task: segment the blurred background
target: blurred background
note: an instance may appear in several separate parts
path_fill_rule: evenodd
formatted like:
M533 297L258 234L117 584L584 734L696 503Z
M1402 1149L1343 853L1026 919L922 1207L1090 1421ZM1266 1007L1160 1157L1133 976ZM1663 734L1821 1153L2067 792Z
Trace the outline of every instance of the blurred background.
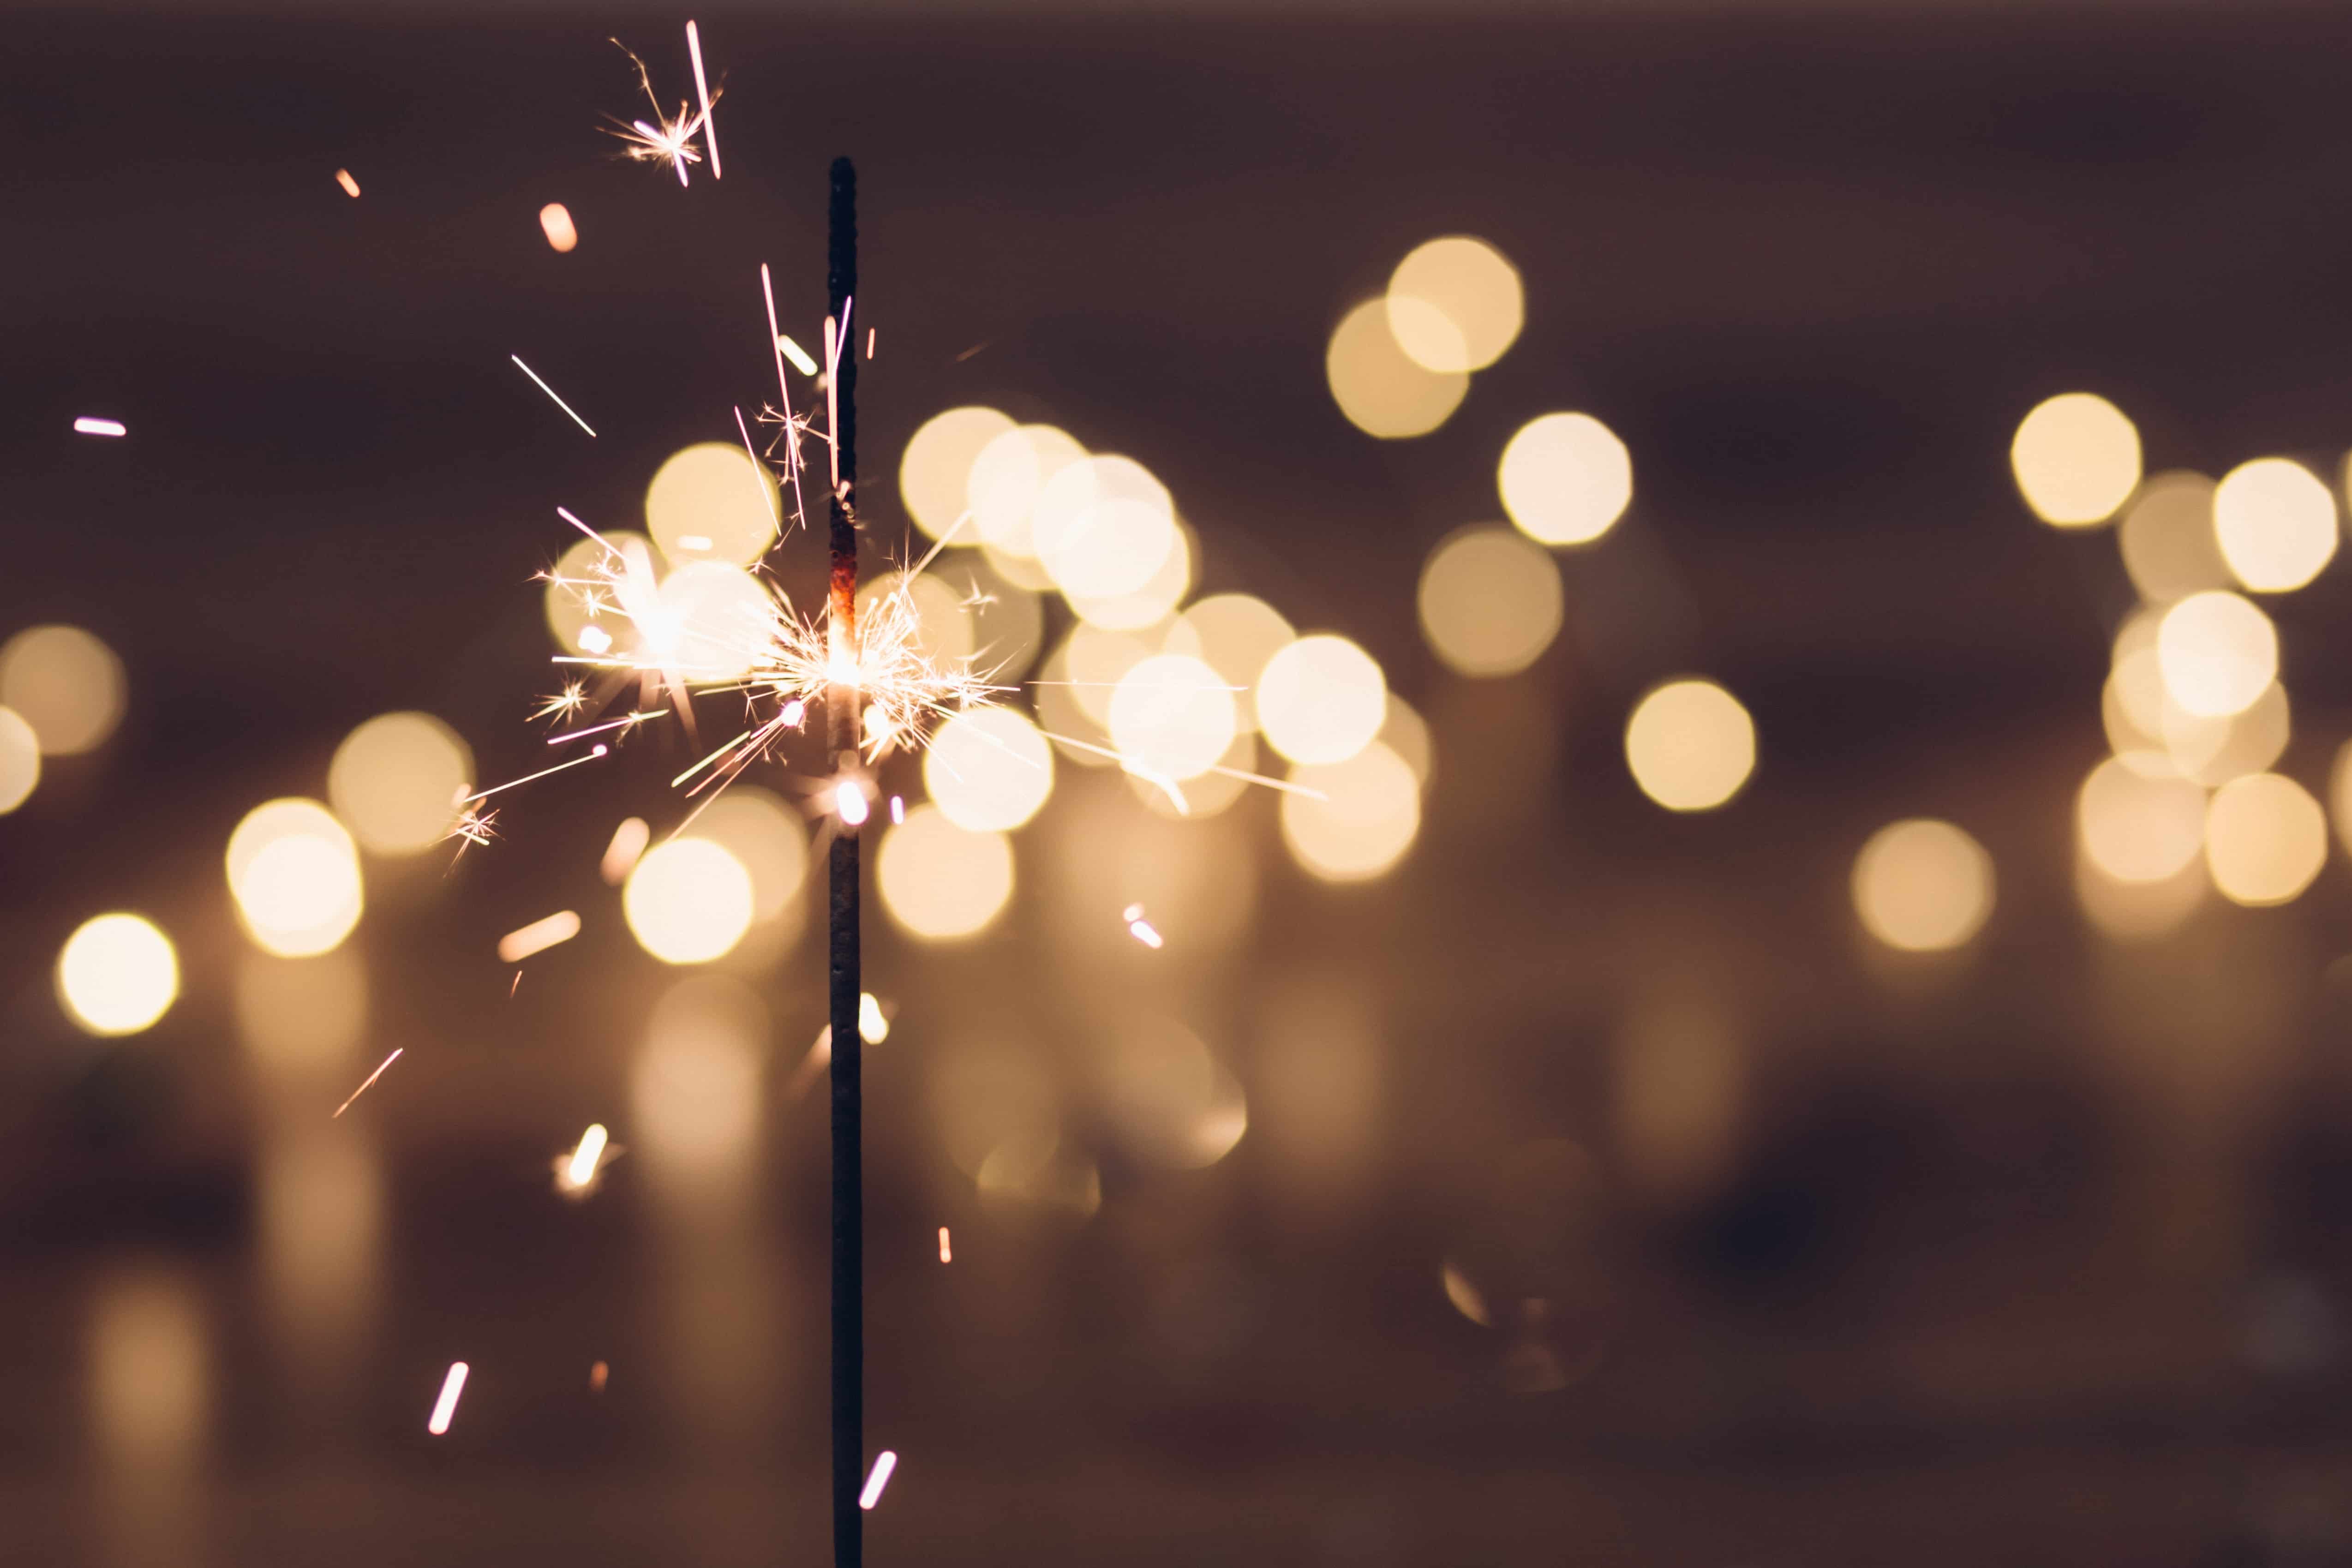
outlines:
M673 634L770 580L813 606L823 546L775 517L734 423L776 395L758 266L796 353L822 354L825 164L859 160L864 249L855 325L869 575L955 531L909 597L925 646L1014 689L876 775L867 854L869 1442L900 1461L867 1526L874 1562L1354 1564L2352 1562L2350 956L2344 455L2352 442L2352 43L2326 6L1764 5L701 12L724 173L627 159L611 127L693 98L680 15L651 10L16 11L0 72L8 180L0 572L0 1560L50 1564L826 1563L821 757L795 739L692 825L674 776L741 725L735 695L612 736L608 756L456 811L451 800L581 754L548 736L663 701L542 712L580 665L658 634L541 577L594 568L560 505L636 552Z

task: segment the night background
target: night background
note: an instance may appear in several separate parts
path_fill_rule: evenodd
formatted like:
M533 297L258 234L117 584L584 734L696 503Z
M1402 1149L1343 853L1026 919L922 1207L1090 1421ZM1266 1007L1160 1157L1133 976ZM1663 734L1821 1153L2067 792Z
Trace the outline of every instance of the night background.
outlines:
M2336 8L2203 5L1185 5L700 9L724 177L625 156L641 55L665 116L695 97L679 12L553 6L6 9L0 100L0 1563L104 1564L828 1563L824 864L831 775L821 745L793 734L699 818L678 773L744 725L733 690L613 736L610 755L487 798L494 837L450 838L449 779L480 791L569 758L548 735L669 700L533 720L586 647L543 581L592 527L650 534L672 570L757 498L736 425L778 399L758 269L796 347L823 356L826 166L859 167L858 494L871 577L955 526L980 456L1131 458L1166 488L1151 584L957 533L919 584L926 646L960 646L1043 731L1030 816L907 748L873 768L865 968L887 1034L865 1050L868 1445L899 1461L865 1530L875 1564L2352 1563L2352 593L2336 551L2352 432L2352 37ZM1192 659L1234 688L1219 773L1169 793L1118 765L1119 679L1143 658ZM1241 595L1370 656L1368 689L1318 666L1290 709L1229 638ZM737 473L686 545L646 499L674 453ZM761 568L803 610L822 602L822 516ZM271 848L231 835L287 796L321 802ZM500 939L566 910L578 935L510 962ZM426 1427L452 1362L472 1369L445 1434Z

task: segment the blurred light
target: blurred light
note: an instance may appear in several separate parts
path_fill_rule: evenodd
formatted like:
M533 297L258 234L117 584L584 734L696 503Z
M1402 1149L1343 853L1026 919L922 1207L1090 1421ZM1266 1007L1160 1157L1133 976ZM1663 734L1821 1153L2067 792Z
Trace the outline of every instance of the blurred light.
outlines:
M939 1131L939 1145L961 1172L975 1180L995 1152L1008 1147L1034 1151L1037 1165L1051 1161L1058 1145L1059 1098L1055 1079L1034 1053L1009 1040L984 1037L952 1041L952 1048L934 1056L928 1099Z
M1128 669L1110 696L1109 729L1115 747L1139 771L1144 770L1181 781L1197 777L1217 763L1238 732L1234 694L1209 665L1187 655L1169 654L1144 659Z
M966 499L979 542L1023 560L1034 560L1037 552L1034 531L1034 512L1041 491L1060 471L1087 456L1083 446L1055 426L1035 425L1003 430L993 436L971 460L966 482Z
M756 910L753 878L741 862L722 845L702 837L678 837L654 847L641 858L630 875L624 889L624 911L628 925L641 946L657 960L676 965L706 963L722 957L736 946L751 924Z
M1272 655L1261 674L1257 692L1258 722L1269 744L1286 759L1302 763L1338 763L1354 755L1376 735L1386 715L1386 682L1379 665L1354 642L1333 634L1316 634L1290 642Z
M858 1506L863 1510L870 1510L877 1506L897 1464L897 1455L892 1450L884 1450L877 1456L858 1499Z
M226 856L226 879L247 933L265 952L297 958L324 952L340 944L359 921L363 902L361 867L351 834L325 806L312 800L289 797L268 802L247 814L230 837Z
M89 1315L89 1396L93 1427L112 1461L135 1468L169 1466L184 1458L201 1440L209 1402L210 1363L201 1295L192 1281L173 1274L143 1271L104 1279L92 1301Z
M2232 576L2215 535L2214 484L2201 474L2178 470L2154 476L2141 488L2119 526L2118 543L2126 568L2142 598L2151 604L2163 605L2200 591L2229 586Z
M977 546L982 540L971 524L957 528L968 509L968 489L976 459L995 437L1014 428L1014 422L997 410L976 405L949 409L926 422L908 441L899 468L899 488L907 510L919 528L935 541L952 532L954 544Z
M316 1100L305 1099L258 1144L253 1197L259 1258L272 1327L284 1344L300 1382L329 1388L348 1387L367 1350L367 1331L385 1295L379 1283L385 1196L382 1160L362 1133L347 1125L333 1126L316 1118ZM284 1386L286 1368L273 1363L272 1384ZM331 959L291 961L305 965L337 963ZM255 963L278 962L249 954Z
M156 926L136 914L116 912L91 918L76 930L63 947L56 967L58 994L75 1022L89 1033L103 1037L122 1036L144 1030L160 1019L176 998L180 974L173 944Z
M714 842L732 856L751 877L754 919L765 922L790 915L788 936L797 936L803 919L795 896L803 885L808 862L807 832L800 814L765 789L738 782L695 816L688 836Z
M2164 726L2164 740L2169 760L2180 774L2210 788L2246 774L2266 771L2284 751L2292 731L2288 700L2284 688L2274 681L2244 710L2224 719L2199 718L2168 703Z
M1444 424L1466 394L1469 377L1462 372L1432 372L1410 359L1392 331L1386 299L1365 300L1347 314L1333 331L1326 355L1327 378L1336 402L1349 422L1367 434L1385 440L1423 436Z
M1381 1007L1343 971L1316 975L1290 975L1278 982L1259 1009L1252 1066L1254 1119L1266 1152L1289 1184L1309 1197L1341 1198L1364 1192L1382 1151L1381 1111L1384 1096Z
M1624 745L1630 769L1643 793L1659 805L1676 811L1700 811L1720 806L1738 792L1753 771L1756 754L1755 727L1744 707L1722 687L1705 679L1684 679L1661 686L1643 698L1628 719Z
M497 952L501 963L513 964L575 937L581 929L581 921L576 911L567 910L550 915L508 933L499 942Z
M617 887L625 880L650 840L650 827L644 818L633 816L625 819L616 828L600 862L600 876L606 884Z
M1011 843L1000 833L966 831L936 806L921 805L908 811L905 824L890 828L884 836L877 858L877 881L886 910L904 929L916 937L932 942L971 936L990 924L1008 901L1015 880Z
M868 1045L877 1045L886 1042L889 1032L889 1024L879 1002L871 993L861 992L859 1004L858 1032L863 1042Z
M1194 639L1190 649L1174 648L1171 651L1191 651L1209 665L1225 683L1244 693L1253 692L1268 659L1297 637L1290 623L1265 601L1246 594L1225 594L1205 597L1186 609L1179 620ZM1239 703L1238 721L1255 727L1255 701Z
M43 753L53 755L79 754L96 748L115 730L124 709L126 684L121 662L103 642L85 630L71 626L51 625L28 627L0 646L0 704L13 710L32 729Z
M1428 791L1433 773L1433 745L1428 722L1414 710L1391 691L1388 696L1384 721L1377 739L1395 752L1412 772L1422 790Z
M98 416L78 416L73 423L73 429L79 434L118 438L127 436L127 426L120 421Z
M698 1181L742 1174L757 1136L761 1104L761 1077L771 1017L756 992L725 975L701 974L681 979L662 995L651 1013L645 1043L633 1064L630 1091L632 1139L641 1142L659 1180Z
M1448 1302L1466 1320L1482 1328L1492 1327L1491 1314L1482 1293L1451 1259L1441 1260L1440 1284Z
M586 1129L566 1164L564 1174L567 1184L574 1189L584 1188L595 1173L609 1139L607 1130L600 1123L593 1123Z
M2158 882L2126 882L2112 877L2079 850L2074 859L2075 890L2084 911L2103 933L2120 942L2149 942L2173 931L2200 905L2211 884L2204 863L2198 858L2169 878Z
M449 1366L428 1421L427 1432L436 1436L446 1435L450 1426L469 1371L468 1363L459 1360Z
M1516 268L1484 241L1458 235L1428 241L1410 253L1391 275L1386 302L1391 332L1405 355L1424 369L1436 372L1476 371L1495 363L1517 337L1525 319L1522 283Z
M2242 711L2254 702L2275 678L2278 667L2277 634L2268 617L2249 602L2227 591L2208 591L2187 597L2164 613L2156 642L2166 691L2187 713L2205 717L2224 717Z
M1410 766L1386 745L1375 740L1341 763L1301 765L1291 770L1290 782L1322 793L1326 799L1286 790L1281 795L1280 818L1285 841L1304 868L1324 880L1341 882L1367 879L1383 874L1400 859L1417 836L1421 818L1420 786Z
M473 760L464 742L440 720L423 712L396 712L378 716L356 727L339 745L330 767L327 793L334 809L361 844L372 852L391 856L409 855L427 849L445 839L462 814L456 802L472 787Z
M2338 749L2332 767L2328 788L2328 804L2333 816L2337 837L2348 854L2352 854L2352 741L2348 741Z
M1063 468L1039 490L1033 514L1034 552L1061 591L1073 597L1102 599L1135 593L1150 582L1177 545L1172 502L1165 488L1138 462L1121 456L1087 457Z
M1129 772L1126 780L1131 794L1157 816L1187 821L1201 821L1224 812L1251 789L1249 781L1233 774L1261 772L1256 736L1237 722L1233 741L1215 761L1215 767L1232 772L1209 771L1183 781L1180 788L1183 803L1181 809L1164 786L1138 773Z
M789 334L779 333L776 338L776 346L787 361L806 376L814 377L820 374L820 368L814 358Z
M1150 579L1138 588L1117 595L1095 596L1075 592L1066 595L1070 606L1080 617L1096 626L1115 630L1137 630L1155 626L1166 620L1193 586L1193 547L1189 528L1179 519L1172 523L1172 544Z
M2252 592L2284 592L2300 588L2315 578L2336 552L2338 531L2335 500L2325 483L2302 465L2284 458L2265 458L2243 463L2225 475L2212 495L2212 526L2221 555L2240 583Z
M13 710L0 706L0 816L15 811L37 788L40 774L40 751L37 738L30 724Z
M2011 445L2011 467L2028 506L2045 521L2058 527L2083 527L2106 521L2128 500L2142 477L2139 436L2129 419L2105 399L2087 393L2069 393L2051 398L2035 406L2021 422Z
M676 668L694 685L728 685L741 679L761 661L768 647L772 600L759 580L742 567L716 561L688 561L661 580L652 623L638 626L647 658Z
M1950 949L1967 942L1981 926L1994 905L1993 869L1990 857L1969 835L1946 821L1910 818L1882 828L1864 846L1853 868L1852 889L1857 912L1866 930L1878 940L1900 950L1920 952Z
M551 570L543 598L544 616L556 643L566 654L627 657L637 642L636 630L626 618L614 612L613 592L605 584L604 566L614 559L594 540L582 537L566 549ZM625 552L632 543L644 552L649 564L655 560L651 540L630 530L605 530L602 536L617 552ZM603 605L603 614L591 616L587 601L592 592Z
M1109 1121L1130 1153L1145 1164L1174 1169L1197 1169L1217 1163L1237 1144L1248 1126L1247 1106L1240 1086L1193 1034L1171 1019L1149 1017L1125 1026L1112 1037L1100 1066L1102 1094Z
M335 178L340 187L343 189L348 195L355 199L361 195L361 189L354 176L346 169L338 169L335 174Z
M855 828L863 825L870 816L870 806L863 786L854 780L845 780L838 784L833 792L835 815L848 827Z
M709 441L680 448L661 464L644 496L644 507L649 536L674 565L702 559L748 566L759 561L777 538L778 494L770 475L740 445Z
M1603 423L1581 412L1544 415L1522 426L1507 442L1496 470L1500 493L1507 514L1523 532L1547 545L1576 545L1600 538L1618 521L1631 501L1633 486L1630 455L1622 443Z
M909 578L901 571L890 571L861 583L856 599L861 625L874 604L886 595L903 591L916 624L909 643L915 652L942 668L961 668L972 658L977 647L974 627L956 588L929 571Z
M1510 528L1477 526L1457 531L1433 549L1422 571L1418 596L1420 626L1441 660L1460 674L1474 676L1505 676L1525 669L1551 645L1561 625L1563 598L1559 570L1547 552Z
M1690 1197L1723 1172L1734 1150L1747 1090L1747 1053L1736 1025L1703 987L1662 987L1638 1003L1613 1040L1613 1124L1621 1152L1642 1186L1667 1199Z
M2098 869L2116 880L2137 883L2164 881L2195 860L2204 842L2206 804L2203 790L2185 779L2147 778L2112 757L2094 769L2078 793L2076 818L2083 853Z
M1097 768L1114 766L1113 760L1092 747L1109 748L1106 723L1090 716L1080 698L1083 690L1071 675L1071 651L1079 636L1091 630L1082 624L1049 655L1034 686L1034 700L1041 730L1047 734L1061 755L1083 767ZM1139 646L1135 650L1137 659L1145 655ZM1118 634L1097 633L1112 637Z
M575 225L566 206L561 203L548 203L540 210L539 220L544 236L551 247L560 253L568 253L575 248L578 239Z
M2317 803L2298 784L2279 774L2261 773L2235 779L2216 791L2209 804L2205 835L2208 866L2216 888L2232 902L2253 907L2292 901L2312 882L2326 861L2327 837L2325 816Z
M1053 752L1035 725L1017 710L989 705L955 713L938 728L923 757L924 786L940 810L953 825L972 832L1005 832L1026 824L1045 804L1054 787Z
M365 969L349 949L310 957L287 958L250 951L240 955L234 988L234 1007L238 1031L257 1064L270 1079L296 1084L336 1077L344 1069L365 1028L368 1000Z
M970 638L975 668L997 684L1013 683L1026 674L1039 655L1045 617L1038 594L1017 584L996 571L984 552L939 559L922 576L944 586L956 599Z

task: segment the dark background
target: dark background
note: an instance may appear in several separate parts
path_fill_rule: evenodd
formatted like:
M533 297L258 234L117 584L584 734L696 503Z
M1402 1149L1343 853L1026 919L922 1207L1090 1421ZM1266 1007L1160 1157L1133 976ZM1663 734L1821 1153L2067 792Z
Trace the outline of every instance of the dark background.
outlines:
M1886 6L1566 11L704 14L728 178L693 188L611 157L600 117L641 110L615 32L676 89L680 15L13 13L0 53L0 629L64 619L98 630L131 669L124 727L0 826L0 1560L37 1563L823 1563L823 1114L783 1089L822 1009L813 941L754 974L778 1026L750 1195L699 1230L643 1190L625 1160L584 1205L549 1194L545 1162L619 1104L627 1058L664 977L607 917L508 994L495 937L559 901L609 898L586 872L617 816L672 812L656 746L519 798L494 849L370 882L368 1061L407 1050L362 1106L386 1194L376 1289L338 1352L307 1364L255 1258L255 1169L267 1122L229 1023L236 950L219 847L255 801L319 789L336 740L385 708L433 710L500 776L528 766L547 643L530 575L564 546L553 506L620 520L657 463L766 386L755 268L775 266L788 329L816 337L825 163L847 151L863 175L866 473L887 481L908 434L941 407L983 402L1148 461L1200 532L1203 591L1243 587L1365 644L1434 726L1438 771L1423 837L1396 874L1356 890L1311 884L1280 853L1270 800L1247 799L1202 842L1255 868L1241 942L1163 963L1058 940L1042 874L980 944L924 951L871 921L873 983L902 1013L869 1065L871 1437L903 1461L867 1536L877 1563L2335 1563L2352 1559L2352 1430L2342 1344L2352 1142L2336 959L2352 906L2341 864L2285 910L2209 907L2155 947L2111 946L2074 904L2072 791L2098 757L2106 638L2133 599L2108 537L2053 534L2019 503L2004 459L2018 417L2053 392L2097 389L2138 421L2152 469L2295 454L2333 478L2352 422L2352 36L2332 8ZM1252 1089L1268 1000L1300 984L1357 999L1378 1025L1377 1157L1331 1191L1293 1182L1262 1111L1232 1157L1181 1178L1107 1168L1091 1219L988 1209L938 1151L923 1086L973 1029L1077 1049L1108 1010L1147 1003L1183 1014ZM1494 454L1526 417L1560 406L1601 414L1635 454L1635 510L1600 547L1564 557L1570 629L1532 672L1495 684L1448 677L1420 644L1412 584L1435 540L1495 512ZM1435 436L1383 445L1346 425L1322 382L1328 330L1415 242L1453 231L1487 237L1528 280L1527 332ZM1748 1068L1736 1144L1698 1184L1656 1192L1630 1172L1610 1114L1614 1046L1650 999L1697 994L1736 1021ZM1999 865L2000 908L1967 953L1900 965L1865 950L1844 895L1853 849L1885 820L1962 819ZM207 1391L193 1437L129 1458L100 1439L86 1384L95 1304L122 1289L196 1303ZM1624 708L1655 679L1698 667L1743 696L1761 732L1757 778L1724 813L1674 818L1639 796L1618 753ZM89 911L130 904L181 936L184 997L154 1032L106 1047L72 1034L48 990L57 944ZM2342 573L2278 605L2298 731L2282 767L2317 793L2352 721ZM1123 810L1115 782L1081 775L1021 839L1024 879L1063 813ZM1450 1257L1494 1300L1551 1305L1481 1329L1439 1288ZM476 1370L451 1436L420 1429L443 1366ZM518 352L597 425L591 443L513 373ZM566 202L583 243L554 255L534 215ZM79 413L125 418L127 442L70 437Z

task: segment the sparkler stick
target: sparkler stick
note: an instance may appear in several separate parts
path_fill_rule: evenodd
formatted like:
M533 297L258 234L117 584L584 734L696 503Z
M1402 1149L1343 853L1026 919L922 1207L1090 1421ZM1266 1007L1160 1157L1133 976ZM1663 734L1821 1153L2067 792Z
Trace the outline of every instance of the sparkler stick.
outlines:
M831 1364L835 1568L862 1568L863 1323L859 866L858 832L845 822L833 836L829 863L832 1211ZM855 658L856 573L855 355L828 353L834 482L830 495L830 629L838 665ZM845 156L832 164L828 232L828 312L845 332L850 301L856 292L856 174ZM857 768L859 741L858 685L836 680L827 696L828 742L837 768Z

